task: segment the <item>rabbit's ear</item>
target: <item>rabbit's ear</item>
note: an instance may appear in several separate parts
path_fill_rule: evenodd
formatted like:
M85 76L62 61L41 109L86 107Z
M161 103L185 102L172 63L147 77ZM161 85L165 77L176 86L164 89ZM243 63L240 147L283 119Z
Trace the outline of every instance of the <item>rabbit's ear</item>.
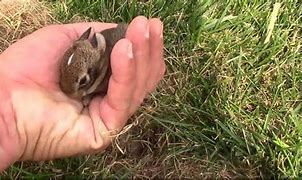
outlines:
M80 37L78 40L87 40L89 37L92 29L90 26Z
M91 43L93 47L99 49L102 55L105 52L106 48L106 41L104 36L100 33L95 33L92 38Z

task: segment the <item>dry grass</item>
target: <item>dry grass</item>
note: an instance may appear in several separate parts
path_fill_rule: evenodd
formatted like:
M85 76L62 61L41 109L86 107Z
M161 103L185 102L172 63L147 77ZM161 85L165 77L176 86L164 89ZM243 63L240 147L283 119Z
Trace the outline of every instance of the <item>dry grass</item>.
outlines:
M12 43L37 29L38 29L50 23L52 20L49 9L44 3L37 0L2 0L0 3L0 53L5 49Z

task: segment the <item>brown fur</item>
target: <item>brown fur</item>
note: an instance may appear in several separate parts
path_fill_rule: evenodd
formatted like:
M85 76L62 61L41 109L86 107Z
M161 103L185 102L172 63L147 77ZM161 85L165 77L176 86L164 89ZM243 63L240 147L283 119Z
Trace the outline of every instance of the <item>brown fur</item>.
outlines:
M89 29L83 33L83 35L74 43L72 47L68 49L64 55L61 63L60 72L60 86L62 91L69 96L76 99L82 99L92 94L97 93L101 93L103 94L107 92L108 85L111 74L110 57L112 49L116 42L122 38L124 38L127 26L120 23L116 28L107 29L99 33L104 36L106 42L106 46L105 50L100 48L103 46L93 47L91 43L88 39L89 34L91 29ZM91 81L81 88L79 88L79 80L85 76L89 77ZM73 53L72 61L68 66L68 61Z

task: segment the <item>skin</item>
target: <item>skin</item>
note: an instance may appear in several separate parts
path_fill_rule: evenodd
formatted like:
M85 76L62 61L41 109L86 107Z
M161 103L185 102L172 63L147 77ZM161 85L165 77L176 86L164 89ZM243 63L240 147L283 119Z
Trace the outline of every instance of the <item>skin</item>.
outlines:
M0 171L17 161L32 160L40 161L82 154L88 154L100 152L108 146L115 134L121 130L129 118L141 104L146 95L153 91L164 75L165 67L163 56L162 22L157 19L147 19L139 15L130 23L126 34L126 38L119 41L113 49L111 57L112 76L110 78L108 91L105 97L95 97L83 112L81 103L66 96L60 89L58 83L59 59L67 48L90 26L97 31L116 26L115 24L93 23L86 23L62 25L54 25L43 28L20 40L12 45L0 55L0 80L1 84L0 93Z

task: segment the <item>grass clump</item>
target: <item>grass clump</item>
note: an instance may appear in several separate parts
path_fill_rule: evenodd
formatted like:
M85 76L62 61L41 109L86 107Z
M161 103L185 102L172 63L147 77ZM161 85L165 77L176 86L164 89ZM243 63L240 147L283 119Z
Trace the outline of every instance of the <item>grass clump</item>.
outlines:
M50 23L51 21L50 11L46 5L42 2L35 0L2 0L0 3L0 53L5 49L12 43L37 29L42 27Z
M129 132L121 136L104 154L59 160L38 164L24 163L13 165L4 175L11 177L38 177L43 176L93 178L210 178L293 178L302 176L301 139L301 91L302 67L301 42L302 6L299 0L289 0L281 3L261 0L257 1L172 0L126 1L117 0L109 1L100 0L94 1L66 0L64 1L48 2L52 7L55 18L63 23L83 20L87 21L118 22L128 22L137 15L144 15L148 17L160 17L165 25L165 58L168 68L166 76L157 91L153 93L146 105L132 118L133 126Z

